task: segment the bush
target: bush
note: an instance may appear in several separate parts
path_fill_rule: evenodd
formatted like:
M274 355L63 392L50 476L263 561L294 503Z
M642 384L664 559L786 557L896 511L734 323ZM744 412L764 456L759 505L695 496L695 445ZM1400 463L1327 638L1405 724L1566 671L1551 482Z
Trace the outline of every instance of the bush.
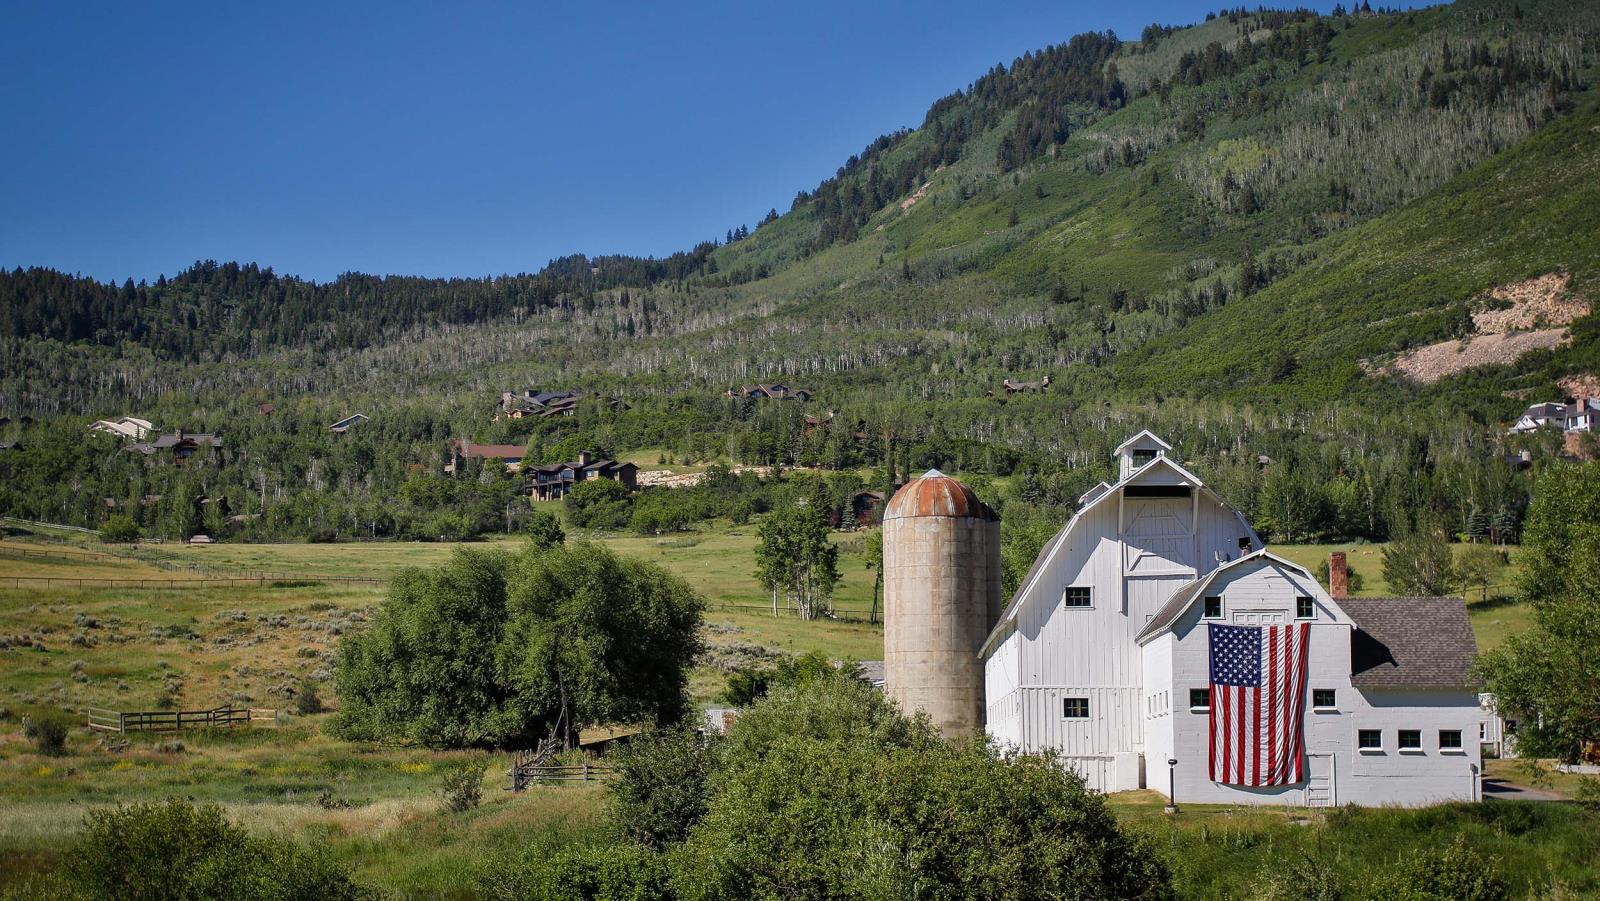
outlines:
M140 538L140 530L138 525L129 515L117 514L108 518L102 526L99 533L100 540L104 543L134 543Z
M1444 848L1421 851L1404 860L1385 878L1381 880L1374 896L1399 901L1499 901L1510 897L1509 888L1500 874L1497 862L1474 851L1468 846L1465 836L1458 835L1452 844Z
M508 866L484 878L480 888L487 898L521 901L666 901L674 897L669 885L670 878L667 857L641 847L630 845L589 845L564 848L553 852L540 848L532 849Z
M524 525L524 531L534 547L541 550L546 550L564 544L566 536L559 517L547 510L534 510Z
M65 721L51 716L44 717L28 717L23 722L23 735L33 743L37 753L47 756L63 756L66 752L66 743L69 727Z
M594 479L577 484L566 497L565 504L572 523L580 528L595 529L621 529L628 526L632 515L632 498L627 488L620 483L607 479Z
M488 760L475 760L464 762L446 772L441 783L440 792L449 811L459 813L473 809L481 804L483 792L483 781L489 764Z
M319 694L315 683L309 680L302 680L294 696L293 705L294 712L299 715L310 715L323 712L326 708Z
M608 813L615 827L630 840L657 849L687 839L690 829L700 820L707 806L710 778L716 767L714 737L703 737L684 729L645 733L609 756L615 773L608 787Z
M72 888L94 898L138 898L275 899L352 899L376 897L373 893L354 882L347 871L321 850L308 848L283 837L256 835L228 821L216 805L194 806L177 800L91 811L85 818L85 829L65 864Z

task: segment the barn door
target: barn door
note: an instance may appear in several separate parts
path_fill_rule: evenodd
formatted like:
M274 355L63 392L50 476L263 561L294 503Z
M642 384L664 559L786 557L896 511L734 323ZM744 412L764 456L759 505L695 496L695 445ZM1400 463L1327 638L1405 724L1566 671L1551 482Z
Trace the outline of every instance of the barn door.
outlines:
M1335 769L1333 756L1328 754L1308 754L1308 781L1306 790L1306 806L1311 807L1330 807L1336 805Z

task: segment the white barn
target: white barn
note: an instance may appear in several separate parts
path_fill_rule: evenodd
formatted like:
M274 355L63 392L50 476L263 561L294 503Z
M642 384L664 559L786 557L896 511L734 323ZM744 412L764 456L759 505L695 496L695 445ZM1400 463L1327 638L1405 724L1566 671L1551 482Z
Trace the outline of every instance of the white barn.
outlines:
M1156 789L1180 801L1295 804L1413 804L1478 798L1480 706L1467 672L1475 649L1462 600L1454 598L1332 598L1305 569L1267 552L1243 516L1170 456L1171 445L1145 431L1118 446L1119 482L1088 491L1076 516L1046 545L984 644L986 729L997 740L1024 752L1056 751L1097 790ZM1307 626L1302 777L1286 785L1250 788L1211 780L1210 764L1209 625Z

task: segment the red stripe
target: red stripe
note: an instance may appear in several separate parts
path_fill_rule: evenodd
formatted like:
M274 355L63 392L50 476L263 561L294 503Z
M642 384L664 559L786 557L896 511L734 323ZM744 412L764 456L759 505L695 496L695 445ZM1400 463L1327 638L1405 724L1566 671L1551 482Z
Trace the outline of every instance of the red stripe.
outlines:
M1245 742L1248 726L1245 705L1248 689L1238 688L1237 693L1238 720L1236 737L1237 747L1237 781L1242 784L1246 782L1245 775L1246 758L1245 753Z
M1299 725L1296 731L1296 744L1293 768L1296 782L1300 781L1302 774L1302 762L1304 755L1304 732L1303 723L1307 676L1308 670L1309 623L1302 623L1299 628L1300 636L1295 698L1295 722Z

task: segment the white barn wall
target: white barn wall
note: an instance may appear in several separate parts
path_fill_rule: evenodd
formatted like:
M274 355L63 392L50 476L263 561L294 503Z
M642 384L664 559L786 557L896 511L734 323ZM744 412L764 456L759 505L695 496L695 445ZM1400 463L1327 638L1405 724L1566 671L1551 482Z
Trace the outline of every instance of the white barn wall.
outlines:
M1204 593L1224 598L1224 624L1268 613L1294 623L1296 595L1312 596L1316 606L1309 637L1306 731L1307 758L1323 757L1331 766L1334 804L1423 804L1446 800L1477 800L1476 779L1482 764L1476 738L1481 717L1476 695L1470 692L1409 692L1357 690L1350 677L1352 623L1314 581L1264 558L1259 564L1218 577ZM1176 701L1172 721L1177 760L1177 798L1179 802L1254 804L1308 804L1306 784L1272 788L1247 788L1214 784L1209 777L1209 712L1187 708L1188 690L1209 685L1209 643L1198 597L1173 628L1171 680L1166 683ZM1357 730L1382 729L1386 749L1377 755L1357 750ZM1422 730L1422 751L1401 753L1396 749L1398 729ZM1463 741L1461 752L1440 752L1437 733L1442 729L1460 729ZM1336 708L1312 709L1309 691L1320 688L1336 690ZM1164 779L1150 786L1166 793Z

